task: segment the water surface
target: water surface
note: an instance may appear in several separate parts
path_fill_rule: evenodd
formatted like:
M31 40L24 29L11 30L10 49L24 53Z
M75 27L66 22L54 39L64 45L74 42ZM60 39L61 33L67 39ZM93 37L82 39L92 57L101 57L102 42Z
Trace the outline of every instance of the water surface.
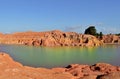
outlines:
M70 64L76 64L74 63L83 64L94 64L99 62L103 62L108 63L115 65L120 65L120 61L119 63L120 57L120 46L118 45L109 45L98 47L36 47L32 46L16 45L0 45L0 51L2 51L8 53L14 60L19 62L23 64L24 65L36 67L45 67L49 68L56 67L64 67Z

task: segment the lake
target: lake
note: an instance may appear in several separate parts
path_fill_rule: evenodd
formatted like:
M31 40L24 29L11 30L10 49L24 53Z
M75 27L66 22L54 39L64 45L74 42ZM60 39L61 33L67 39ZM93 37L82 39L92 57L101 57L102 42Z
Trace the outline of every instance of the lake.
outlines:
M106 45L98 47L36 47L32 46L18 45L7 45L1 44L0 47L0 51L8 53L14 60L23 64L24 65L35 67L44 67L48 68L57 67L64 67L70 64L87 64L91 65L96 63L101 62L109 63L113 65L120 65L120 45Z

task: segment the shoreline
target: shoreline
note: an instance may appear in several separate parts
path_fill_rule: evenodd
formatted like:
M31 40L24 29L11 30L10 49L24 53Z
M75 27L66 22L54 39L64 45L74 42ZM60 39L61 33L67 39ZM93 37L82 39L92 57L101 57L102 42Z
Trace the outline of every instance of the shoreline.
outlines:
M3 79L15 79L13 78L18 79L104 79L109 78L116 79L120 78L119 76L120 74L120 66L115 66L105 63L97 63L93 65L87 65L73 64L66 66L68 67L62 68L63 67L55 68L50 68L52 69L44 68L40 68L42 67L37 68L26 66L24 66L20 63L13 60L9 55L2 52L0 52L0 78Z
M103 43L106 45L120 45L119 43Z
M38 32L31 32L33 31L27 32L18 32L11 34L0 34L0 44L18 44L22 45L35 46L44 46L48 47L61 46L77 46L81 47L83 46L87 47L94 46L100 46L104 44L118 44L119 46L120 42L120 36L112 35L103 35L102 39L100 40L101 39L94 37L96 36L86 34L82 34L74 32L63 32L59 30L52 30L54 31Z

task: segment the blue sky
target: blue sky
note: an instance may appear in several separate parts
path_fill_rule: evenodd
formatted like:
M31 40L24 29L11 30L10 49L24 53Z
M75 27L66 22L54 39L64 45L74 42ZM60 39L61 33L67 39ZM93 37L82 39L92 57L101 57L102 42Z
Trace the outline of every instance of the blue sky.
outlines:
M58 29L64 31L73 31L81 33L84 33L84 30L91 25L95 25L98 32L102 31L104 33L120 33L120 0L0 0L0 32L7 33L11 33L19 31L19 32L24 31L45 31Z

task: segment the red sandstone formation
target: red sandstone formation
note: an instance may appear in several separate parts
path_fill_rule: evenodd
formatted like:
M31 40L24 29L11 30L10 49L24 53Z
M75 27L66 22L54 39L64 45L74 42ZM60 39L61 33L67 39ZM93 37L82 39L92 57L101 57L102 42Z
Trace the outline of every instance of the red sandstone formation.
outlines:
M0 79L120 79L120 67L110 65L110 64L103 63L99 63L94 65L88 66L90 65L84 65L74 64L70 65L65 68L54 68L50 69L42 68L34 68L26 66L24 66L21 64L17 62L13 61L13 59L8 55L4 53L0 53Z
M102 41L103 39L104 44L105 43L118 44L120 44L120 36L112 35L104 35Z
M1 34L0 37L0 43L3 44L23 44L27 45L42 46L98 46L102 44L97 38L91 35L77 34L79 33L71 32L62 32L58 30L53 30L55 31L41 32L25 32L10 34Z

